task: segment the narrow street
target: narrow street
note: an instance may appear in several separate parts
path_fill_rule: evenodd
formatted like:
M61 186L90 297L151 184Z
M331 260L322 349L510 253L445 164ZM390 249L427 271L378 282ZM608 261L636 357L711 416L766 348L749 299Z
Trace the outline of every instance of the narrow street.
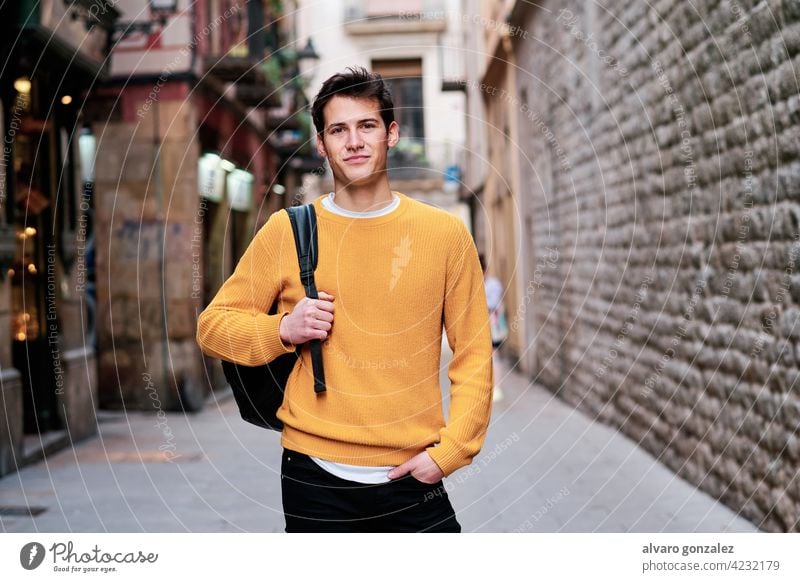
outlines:
M168 414L159 427L155 414L100 412L100 435L0 479L0 505L44 509L36 516L1 516L3 532L281 532L283 528L279 473L280 451L278 434L255 428L240 420L233 398L227 393L195 415ZM471 465L456 472L445 483L465 532L757 532L754 525L671 473L627 438L577 412L540 387L530 386L523 376L498 365L496 373L502 387L503 399L496 403L485 446ZM444 371L450 355L445 349L442 364Z
M333 389L357 402L331 399L300 419L290 441L310 447L323 434L342 458L359 458L357 444L407 450L435 440L441 423L435 401L421 413L414 389L435 378L440 323L457 340L455 380L468 377L488 391L488 344L503 345L495 364L496 394L483 450L444 482L464 532L800 533L800 0L680 2L469 0L75 0L2 2L0 241L0 532L283 532L280 434L244 423L219 366L209 372L207 357L251 363L269 362L321 330L338 329L337 355L322 366ZM309 269L299 264L309 239L316 289L334 294L339 310L305 301ZM467 413L438 462L445 466L471 438ZM440 371L445 417L449 406L449 346L444 342ZM319 218L305 241L287 215ZM338 517L344 508L339 498L319 503ZM345 427L348 434L330 436L323 425ZM437 503L417 505L427 519Z

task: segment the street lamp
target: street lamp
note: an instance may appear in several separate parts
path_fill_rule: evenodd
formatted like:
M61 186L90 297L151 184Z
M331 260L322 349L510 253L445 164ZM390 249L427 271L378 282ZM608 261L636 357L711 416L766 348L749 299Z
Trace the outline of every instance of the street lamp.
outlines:
M302 79L307 86L314 75L313 68L320 59L320 55L316 51L310 36L304 48L297 52L296 56L297 74ZM308 63L306 70L312 70L311 74L306 73L306 74L301 73L300 65L303 61Z
M304 48L297 52L297 57L298 61L311 60L312 64L320 60L320 56L316 51L312 40L310 36Z
M90 196L94 185L95 175L96 139L89 126L83 126L80 131L78 140L79 154L81 165L81 175L84 186L84 191Z
M252 173L239 169L235 169L228 174L227 179L226 188L228 196L228 202L231 209L243 212L247 212L251 210L252 205L254 177Z

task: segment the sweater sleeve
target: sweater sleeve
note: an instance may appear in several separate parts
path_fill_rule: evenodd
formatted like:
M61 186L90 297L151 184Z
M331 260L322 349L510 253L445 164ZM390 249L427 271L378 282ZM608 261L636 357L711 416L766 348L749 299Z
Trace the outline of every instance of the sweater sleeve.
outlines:
M225 281L211 302L198 317L196 339L203 352L210 356L243 365L254 366L265 364L284 354L295 350L296 346L284 344L279 335L280 320L290 312L280 311L272 316L267 313L280 292L282 283L280 269L279 254L281 250L283 227L289 224L288 215L283 225L284 211L272 214L250 243L231 276Z
M440 432L440 440L437 446L428 448L428 452L446 476L458 469L469 464L482 447L490 419L493 383L492 350L488 313L483 277L475 245L470 234L461 221L457 220L457 232L448 257L446 290L443 311L443 319L447 337L453 356L448 371L450 382L450 408L448 422Z

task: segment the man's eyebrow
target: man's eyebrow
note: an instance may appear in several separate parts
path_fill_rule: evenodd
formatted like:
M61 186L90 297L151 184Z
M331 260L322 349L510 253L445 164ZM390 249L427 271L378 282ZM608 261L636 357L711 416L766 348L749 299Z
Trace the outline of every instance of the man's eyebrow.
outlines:
M356 123L372 122L376 122L377 124L378 119L373 117L371 117L367 118L359 119ZM348 124L345 122L336 122L336 123L329 124L328 129L339 126L345 126Z

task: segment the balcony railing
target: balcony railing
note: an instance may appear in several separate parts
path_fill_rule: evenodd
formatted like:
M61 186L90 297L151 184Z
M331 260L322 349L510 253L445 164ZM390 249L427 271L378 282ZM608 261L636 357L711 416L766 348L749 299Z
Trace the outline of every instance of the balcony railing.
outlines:
M414 0L399 2L395 0L350 0L345 6L345 12L343 22L346 31L350 34L383 34L397 32L439 32L446 29L447 15L442 0Z
M264 108L279 107L281 103L280 90L266 77L260 63L249 57L244 57L225 55L220 57L212 56L204 58L204 77L208 77L209 82L214 81L224 86L232 83L236 87L230 95L238 100L245 106Z

